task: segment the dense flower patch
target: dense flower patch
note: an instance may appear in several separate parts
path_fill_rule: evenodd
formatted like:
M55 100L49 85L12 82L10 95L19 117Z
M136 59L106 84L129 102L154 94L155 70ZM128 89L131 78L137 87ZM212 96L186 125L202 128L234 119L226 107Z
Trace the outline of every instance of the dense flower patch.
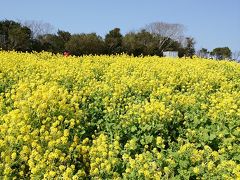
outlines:
M32 53L0 52L0 177L20 179L28 178L37 179L47 178L80 179L88 178L95 179L166 179L170 178L179 179L235 179L240 178L240 65L232 62L197 59L175 59L152 57L107 56L64 57L60 55L52 55L48 53Z

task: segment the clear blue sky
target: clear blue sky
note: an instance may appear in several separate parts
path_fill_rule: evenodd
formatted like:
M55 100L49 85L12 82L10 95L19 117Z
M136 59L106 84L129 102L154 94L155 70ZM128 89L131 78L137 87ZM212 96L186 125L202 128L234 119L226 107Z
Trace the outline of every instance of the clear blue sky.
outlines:
M95 32L100 35L103 36L110 30L116 27L120 28L123 34L133 30L137 30L152 22L160 21L172 23L179 23L185 25L187 29L185 33L188 36L194 37L197 43L196 46L197 49L204 47L211 50L216 47L222 47L226 46L230 47L232 51L240 50L240 0L117 0L43 0L39 1L29 0L5 0L0 3L0 19L21 20L21 21L30 20L42 21L53 25L57 31L57 29L68 31L72 33L86 33Z

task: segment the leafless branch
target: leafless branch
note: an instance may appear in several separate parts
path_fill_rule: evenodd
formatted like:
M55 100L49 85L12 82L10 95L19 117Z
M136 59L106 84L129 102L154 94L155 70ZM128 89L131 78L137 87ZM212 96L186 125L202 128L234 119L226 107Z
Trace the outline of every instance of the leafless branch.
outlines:
M146 30L154 35L159 36L161 37L159 41L159 49L163 49L162 48L166 43L169 39L171 39L179 42L182 43L184 35L184 29L185 29L183 25L181 24L173 24L162 22L155 22L150 24L145 27Z
M54 29L54 27L49 23L47 23L40 21L29 20L22 23L25 27L26 26L31 29L33 38L36 38L41 35L48 34L52 33Z

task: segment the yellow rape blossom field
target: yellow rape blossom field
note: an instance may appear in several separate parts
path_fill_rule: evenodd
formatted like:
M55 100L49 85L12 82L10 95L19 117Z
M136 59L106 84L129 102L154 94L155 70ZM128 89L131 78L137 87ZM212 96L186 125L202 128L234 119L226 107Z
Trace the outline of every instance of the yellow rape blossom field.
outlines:
M191 59L177 59L153 57L133 57L124 55L114 56L101 56L65 57L44 52L40 53L21 53L0 51L0 179L240 179L240 64L233 62L208 60L195 58Z

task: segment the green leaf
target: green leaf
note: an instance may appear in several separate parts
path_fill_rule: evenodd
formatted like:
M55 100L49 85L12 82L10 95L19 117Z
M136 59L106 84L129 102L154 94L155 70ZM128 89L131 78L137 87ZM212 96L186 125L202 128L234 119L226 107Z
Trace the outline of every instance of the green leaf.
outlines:
M137 129L137 127L135 125L131 127L131 132L135 132Z
M209 140L213 140L217 137L216 136L215 134L210 134Z
M144 139L141 139L140 142L143 146L144 145L146 144Z
M183 169L187 168L189 164L189 162L185 160L180 160L179 163L180 167Z
M146 144L152 143L153 139L153 136L146 136L145 139Z

